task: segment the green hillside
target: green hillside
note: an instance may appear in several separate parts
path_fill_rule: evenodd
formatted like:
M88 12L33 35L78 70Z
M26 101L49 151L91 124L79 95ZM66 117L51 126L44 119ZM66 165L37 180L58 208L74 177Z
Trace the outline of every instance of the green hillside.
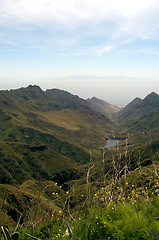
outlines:
M134 143L140 143L153 140L154 139L158 138L159 130L159 95L153 92L147 96L142 100L138 98L135 99L119 112L116 116L117 121L119 125L120 131L120 132L125 134L129 133L130 137L130 141Z
M84 162L84 158L80 157L80 151L76 157L75 155L76 153L73 154L74 156L73 159L66 157L50 148L45 145L30 145L11 142L0 142L0 169L1 173L0 178L0 183L7 184L17 185L22 183L27 180L31 179L42 180L53 180L61 184L71 179L79 178L78 164L82 164ZM61 152L64 151L68 151L68 149L63 148L61 144ZM73 147L68 153L68 155L71 155ZM62 154L67 155L66 152ZM85 161L89 161L86 158Z
M0 91L0 103L1 113L0 115L2 138L12 142L14 137L17 142L19 134L16 134L16 128L22 127L23 128L30 128L35 130L41 132L55 136L63 141L66 141L70 143L83 148L88 151L89 148L93 145L99 147L103 144L106 135L111 131L112 127L115 127L115 123L104 115L91 109L90 104L86 101L65 91L55 89L51 90L43 91L37 86L30 86L16 90L4 91Z
M114 112L113 106L95 98L88 100L84 100L65 91L55 89L43 91L37 86L31 86L9 91L0 91L0 203L1 213L0 224L5 227L9 227L10 231L14 232L15 226L21 239L66 239L66 227L71 227L70 238L75 239L102 239L106 238L115 239L149 239L149 227L159 230L158 216L159 196L159 121L159 95L152 93L142 100L137 98L118 112ZM120 139L118 146L108 149L103 148L107 139ZM0 238L4 235L1 227Z

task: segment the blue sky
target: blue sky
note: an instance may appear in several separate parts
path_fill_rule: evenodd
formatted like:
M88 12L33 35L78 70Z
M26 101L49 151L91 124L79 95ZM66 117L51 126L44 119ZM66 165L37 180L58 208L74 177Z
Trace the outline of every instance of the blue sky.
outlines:
M0 0L0 89L6 89L17 88L31 84L38 84L42 89L53 88L58 88L66 90L85 98L95 96L117 105L124 105L137 96L142 98L152 91L159 92L159 1L152 0L61 0Z

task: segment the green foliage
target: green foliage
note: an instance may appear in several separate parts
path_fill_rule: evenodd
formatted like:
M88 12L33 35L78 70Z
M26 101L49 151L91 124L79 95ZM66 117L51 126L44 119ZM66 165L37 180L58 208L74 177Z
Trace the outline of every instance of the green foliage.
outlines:
M131 200L127 203L123 204L118 202L116 206L112 203L107 206L102 208L98 206L94 207L89 207L81 214L76 212L75 221L71 221L67 218L63 219L62 216L52 216L48 221L44 221L33 228L20 227L18 232L19 232L20 239L26 240L30 239L30 236L34 237L34 239L68 239L95 240L109 239L116 240L127 240L132 239L136 240L155 239L156 233L159 232L159 225L157 217L159 213L159 199L155 197L154 201L148 203L143 199L141 199L133 205ZM70 230L68 234L66 230L68 227Z
M133 240L142 239L148 239L150 229L155 226L156 231L159 231L158 223L153 216L158 216L159 212L156 207L154 211L154 204L157 204L159 207L159 199L155 199L156 203L146 203L145 200L142 200L135 204L135 205L130 202L125 204L118 203L115 208L113 204L108 205L107 209L103 208L89 209L89 213L86 217L81 217L79 221L75 224L74 239L78 236L79 239L118 239L122 240L127 239L135 239Z

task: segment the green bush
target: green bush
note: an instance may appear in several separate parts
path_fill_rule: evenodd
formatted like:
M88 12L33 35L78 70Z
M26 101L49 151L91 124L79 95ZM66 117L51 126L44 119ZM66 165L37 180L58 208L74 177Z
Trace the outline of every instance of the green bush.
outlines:
M153 203L148 203L142 199L135 202L130 201L124 204L118 202L115 207L112 202L108 207L104 209L98 208L90 209L88 215L76 223L74 233L74 239L88 239L92 240L97 239L121 239L119 240L132 239L136 240L141 239L148 239L149 235L150 229L155 228L156 232L159 231L159 224L155 217L159 215L159 206L158 208L159 202L157 198Z

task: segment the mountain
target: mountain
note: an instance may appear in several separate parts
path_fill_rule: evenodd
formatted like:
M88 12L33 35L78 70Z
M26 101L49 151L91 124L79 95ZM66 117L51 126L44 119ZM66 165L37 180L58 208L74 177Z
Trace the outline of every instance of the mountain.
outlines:
M98 112L99 112L107 116L111 116L115 113L120 111L120 108L117 107L104 101L105 100L101 100L95 97L94 97L90 99L87 99L88 103L90 104L91 108Z
M37 221L44 216L43 210L49 213L58 207L53 202L54 197L52 194L55 190L57 194L63 191L59 186L69 189L69 181L77 181L81 178L85 182L86 173L90 160L90 148L92 151L92 159L96 161L101 154L101 150L105 141L105 136L111 132L111 129L115 127L115 123L109 117L104 115L99 110L98 112L85 100L68 92L62 90L54 89L43 91L39 86L33 85L27 87L8 91L0 91L0 185L0 202L4 202L5 206L2 211L2 218L0 221L1 225L6 224L15 224L21 215L22 217L21 222L26 221L34 211L35 206L42 210ZM38 181L39 191L37 192L36 186ZM58 206L59 200L55 199Z
M121 131L129 132L130 134L135 136L138 133L142 134L142 135L141 139L145 138L146 139L154 139L158 137L159 129L159 96L156 92L152 92L142 100L143 99L137 98L136 98L124 108L117 114L117 120L120 126Z
M87 101L65 91L56 89L48 90L45 91L41 90L39 86L33 86L31 85L27 87L8 91L0 91L0 112L1 134L1 140L26 142L28 143L28 135L24 133L23 136L19 134L19 128L22 128L24 132L30 129L34 130L34 131L56 137L62 141L66 141L71 144L73 144L86 150L94 144L96 146L102 146L106 134L108 134L115 125L113 121L108 117L94 110ZM33 139L29 143L36 143L36 137Z
M13 226L14 228L22 223L26 226L36 227L40 222L42 226L48 218L52 222L55 228L57 221L72 219L85 219L86 212L92 212L91 223L94 218L97 207L104 212L106 206L110 205L112 210L120 202L124 206L137 196L152 200L152 196L157 196L159 192L158 183L159 159L158 155L159 143L159 96L153 92L144 99L136 98L123 109L119 111L114 106L96 98L84 100L63 90L53 89L44 91L38 86L31 85L25 88L7 91L0 91L0 204L1 212L0 225L5 226ZM104 149L105 137L112 138L120 138L118 146L111 149ZM37 237L41 239L46 238L41 231ZM56 238L62 229L58 225ZM115 204L111 206L112 198ZM119 210L117 206L115 213Z
M64 182L75 178L79 178L80 172L78 166L90 162L90 149L93 149L93 158L97 160L100 155L105 141L105 136L111 132L111 129L115 127L115 123L108 117L94 110L87 101L66 91L55 89L43 91L39 86L33 86L31 85L27 87L8 91L0 91L0 154L1 158L0 163L0 169L2 174L0 177L0 183L7 184L18 185L29 179L38 180L38 176L43 180L52 180ZM59 178L64 179L59 181Z

